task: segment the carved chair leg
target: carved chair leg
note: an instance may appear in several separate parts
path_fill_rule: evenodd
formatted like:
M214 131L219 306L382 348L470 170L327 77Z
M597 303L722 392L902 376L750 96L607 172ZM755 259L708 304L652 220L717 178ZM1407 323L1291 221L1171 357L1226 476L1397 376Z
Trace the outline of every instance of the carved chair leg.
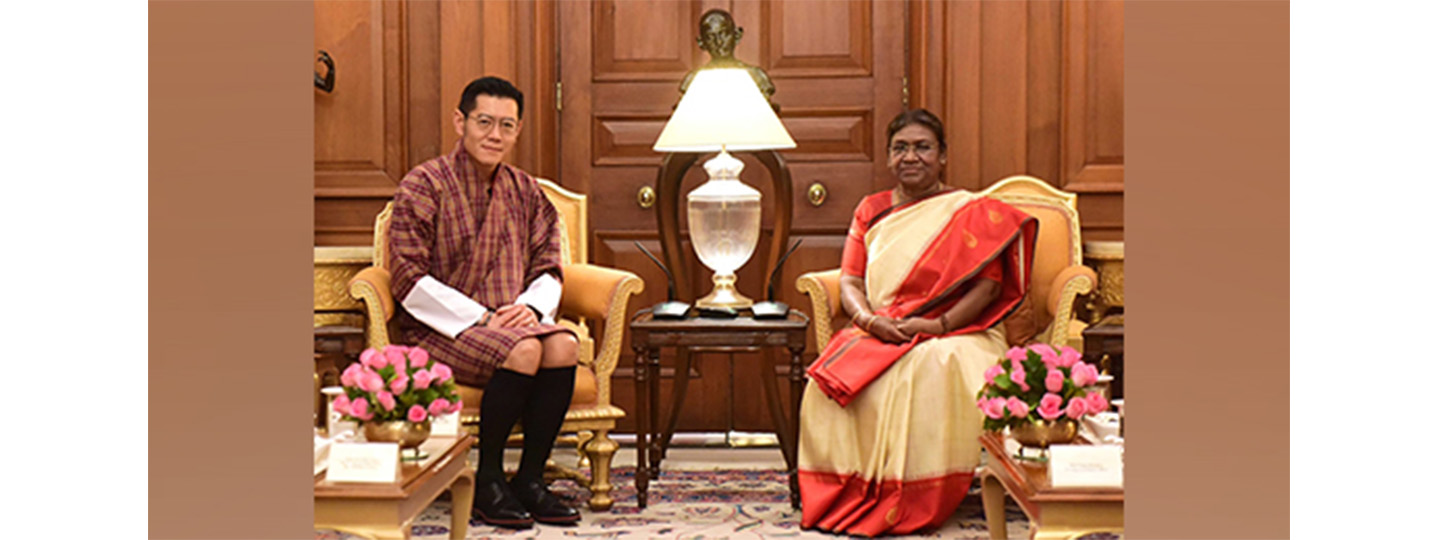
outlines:
M591 492L589 506L592 511L607 511L614 505L610 494L612 487L610 480L612 459L619 446L610 438L608 429L602 429L595 432L593 437L585 444L581 448L582 459L588 459L591 470L591 480L589 488Z
M578 460L576 466L577 469L582 469L590 466L590 460L588 455L583 450L595 436L594 432L590 430L581 430L576 433L576 447L578 456Z

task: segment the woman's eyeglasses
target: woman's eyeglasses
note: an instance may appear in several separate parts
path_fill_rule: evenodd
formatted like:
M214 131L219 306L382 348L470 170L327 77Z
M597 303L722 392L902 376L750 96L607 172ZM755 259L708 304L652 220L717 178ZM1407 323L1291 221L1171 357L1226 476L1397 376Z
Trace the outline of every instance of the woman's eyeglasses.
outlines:
M897 142L890 146L889 150L890 155L898 157L906 154L913 150L918 155L930 155L936 148L929 143L925 142L917 143L913 145L902 142Z

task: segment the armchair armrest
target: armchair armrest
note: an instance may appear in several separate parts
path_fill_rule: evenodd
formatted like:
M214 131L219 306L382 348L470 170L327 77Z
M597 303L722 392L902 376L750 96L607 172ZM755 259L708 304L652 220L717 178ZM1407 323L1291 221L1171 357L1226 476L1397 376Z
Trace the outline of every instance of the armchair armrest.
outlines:
M600 404L610 404L610 378L618 363L624 331L627 321L627 309L631 297L643 291L644 283L638 276L630 272L581 263L563 265L562 271L564 275L560 309L561 314L604 321L600 346L596 352L592 368L597 376Z
M1074 304L1077 295L1090 293L1096 287L1097 279L1095 271L1087 266L1075 265L1061 270L1052 281L1049 297L1046 301L1045 306L1053 316L1050 324L1040 338L1045 342L1055 347L1066 345L1071 323L1075 319Z
M622 305L628 304L628 296L619 293L639 294L643 289L643 283L638 276L630 272L582 263L571 263L563 266L562 271L564 276L560 308L561 313L577 317L607 320L612 313L614 305L618 302ZM620 318L624 319L622 311ZM627 289L634 287L633 291Z
M365 307L367 325L366 334L368 347L381 348L391 343L388 337L388 322L394 314L394 302L391 290L391 275L386 269L376 266L371 266L356 274L349 282L348 287L350 296L362 302Z
M841 271L837 268L831 270L806 273L797 278L796 287L798 291L810 297L812 305L812 323L815 328L816 346L817 350L823 350L833 335L832 318L840 312L839 280Z

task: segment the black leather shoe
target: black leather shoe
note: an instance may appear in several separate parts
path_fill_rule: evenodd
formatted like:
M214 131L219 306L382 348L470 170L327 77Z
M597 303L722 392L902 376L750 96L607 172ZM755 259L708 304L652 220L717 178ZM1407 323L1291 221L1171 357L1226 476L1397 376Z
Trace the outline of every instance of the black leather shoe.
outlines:
M490 525L515 529L527 529L533 526L534 521L531 515L519 501L506 482L502 479L491 480L477 479L471 515Z
M516 478L511 480L510 486L516 497L535 520L542 523L554 525L574 525L580 521L580 513L575 509L568 506L558 498L549 492L543 480L523 480Z

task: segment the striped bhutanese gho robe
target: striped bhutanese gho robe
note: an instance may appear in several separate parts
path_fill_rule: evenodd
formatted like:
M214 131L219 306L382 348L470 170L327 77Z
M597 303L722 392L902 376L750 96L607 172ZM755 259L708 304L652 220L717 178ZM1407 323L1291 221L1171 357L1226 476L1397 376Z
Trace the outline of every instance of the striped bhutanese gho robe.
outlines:
M427 274L491 310L513 303L529 283L548 272L561 279L560 245L557 231L558 215L535 180L526 173L502 162L491 178L483 178L463 146L457 142L454 152L421 163L406 175L396 192L389 232L389 269L392 275L392 291L398 303ZM482 388L510 351L520 340L569 330L557 325L542 324L523 328L487 328L471 325L453 339L426 326L401 309L398 320L404 342L425 348L434 358L451 366L458 382Z

